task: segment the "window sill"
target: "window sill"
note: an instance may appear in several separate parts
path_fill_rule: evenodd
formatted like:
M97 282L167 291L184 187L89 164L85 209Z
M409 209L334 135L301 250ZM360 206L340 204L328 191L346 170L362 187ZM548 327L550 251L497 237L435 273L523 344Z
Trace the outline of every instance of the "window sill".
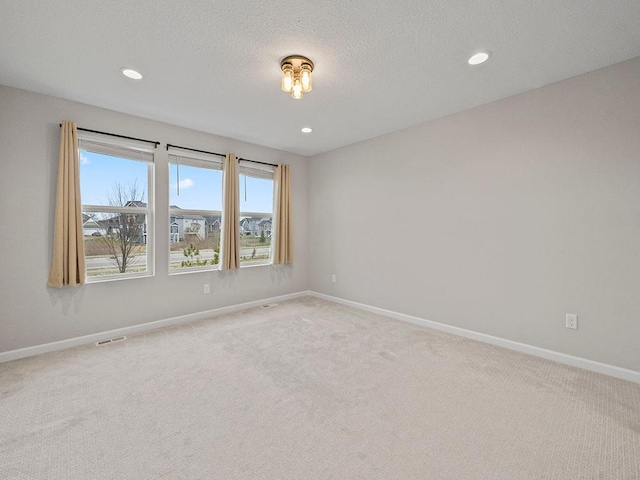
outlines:
M270 266L274 265L270 262L269 263L265 263L253 264L243 265L241 264L239 268L241 269L248 268L261 267Z
M185 268L173 269L169 270L168 275L171 276L181 275L195 273L211 272L215 272L220 271L219 265L212 267L195 267Z
M140 278L145 278L152 277L155 275L149 271L144 273L120 274L112 275L96 276L86 277L85 284L91 284L109 282L125 280Z

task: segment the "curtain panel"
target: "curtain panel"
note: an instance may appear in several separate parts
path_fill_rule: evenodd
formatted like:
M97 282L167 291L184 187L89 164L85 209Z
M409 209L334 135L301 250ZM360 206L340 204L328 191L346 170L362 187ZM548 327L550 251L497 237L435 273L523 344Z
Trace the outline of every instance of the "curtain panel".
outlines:
M275 241L273 255L273 264L288 264L293 262L293 237L291 204L290 170L289 165L284 164L278 166L274 172L275 188Z
M223 197L221 247L221 270L230 270L239 268L240 264L239 219L239 183L237 170L237 162L235 154L231 153L226 155L223 167Z
M77 127L74 122L64 121L61 128L61 133L56 198L55 216L52 261L47 285L53 287L60 287L76 285L85 283L85 261L83 228L80 193L79 176L79 161Z

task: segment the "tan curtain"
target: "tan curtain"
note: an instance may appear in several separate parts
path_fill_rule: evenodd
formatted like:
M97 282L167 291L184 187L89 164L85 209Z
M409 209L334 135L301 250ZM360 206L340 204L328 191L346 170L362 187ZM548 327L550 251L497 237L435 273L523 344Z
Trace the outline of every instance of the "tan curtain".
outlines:
M56 198L53 250L53 255L48 283L52 287L60 287L85 283L85 262L83 229L80 194L77 127L74 122L64 121L61 128L61 135Z
M290 170L289 165L279 165L275 170L274 174L275 186L275 240L273 256L273 264L288 264L293 262L293 244L291 204Z
M221 270L238 269L240 264L239 223L239 185L237 166L237 162L235 154L228 154L224 160L223 175L223 196L221 248Z

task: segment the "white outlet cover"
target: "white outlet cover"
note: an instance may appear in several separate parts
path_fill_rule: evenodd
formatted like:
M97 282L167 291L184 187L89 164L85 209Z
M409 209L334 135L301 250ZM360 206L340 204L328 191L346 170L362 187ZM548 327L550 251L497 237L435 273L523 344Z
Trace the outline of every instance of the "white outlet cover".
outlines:
M566 328L572 329L576 329L577 331L578 325L578 315L576 314L566 314Z

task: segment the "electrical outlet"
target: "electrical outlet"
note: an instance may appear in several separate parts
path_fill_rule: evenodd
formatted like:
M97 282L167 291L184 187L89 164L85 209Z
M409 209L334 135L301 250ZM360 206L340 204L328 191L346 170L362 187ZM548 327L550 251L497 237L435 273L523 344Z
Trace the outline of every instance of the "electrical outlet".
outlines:
M332 274L331 277L331 281L332 283L336 283L336 274Z
M578 329L578 315L576 314L566 314L566 328L573 329Z
M210 286L207 282L207 284L204 284L203 291L204 294L209 294L210 292Z

